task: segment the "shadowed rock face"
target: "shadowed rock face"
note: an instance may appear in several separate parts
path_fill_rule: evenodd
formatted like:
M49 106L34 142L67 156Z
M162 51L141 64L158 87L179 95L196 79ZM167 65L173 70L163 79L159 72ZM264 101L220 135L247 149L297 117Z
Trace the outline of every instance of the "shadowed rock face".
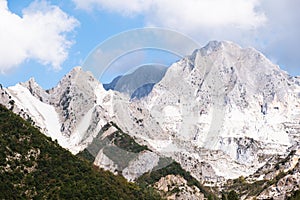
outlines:
M113 81L107 84L103 84L103 88L106 90L114 90L114 89L116 86L118 82L122 77L123 76L118 76L112 80Z
M132 93L131 98L132 99L140 99L147 96L152 90L155 84L156 83L149 83L147 84L146 84L138 88Z
M133 72L129 74L121 76L116 77L111 83L107 84L103 84L103 87L107 90L111 89L112 90L118 91L135 97L141 97L146 96L150 92L152 88L150 87L144 88L146 89L140 89L150 84L155 84L161 80L165 74L167 67L158 65L145 65L143 66L138 68ZM135 93L134 95L132 94Z

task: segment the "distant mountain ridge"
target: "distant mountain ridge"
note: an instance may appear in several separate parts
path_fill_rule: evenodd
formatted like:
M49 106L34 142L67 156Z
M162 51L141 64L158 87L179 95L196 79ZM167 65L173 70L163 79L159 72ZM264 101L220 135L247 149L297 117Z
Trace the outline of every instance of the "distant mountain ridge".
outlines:
M141 98L148 95L151 91L153 87L148 87L152 84L153 85L160 81L163 77L167 71L167 67L159 65L145 65L138 67L136 70L131 73L114 78L111 83L107 84L103 84L104 89L109 90L113 90L121 92L127 94L132 97Z
M103 88L106 90L114 90L114 89L116 86L118 82L122 77L121 75L119 76L118 76L111 81L110 83L104 84L103 83Z
M148 83L146 84L145 84L135 90L132 94L130 98L133 99L140 99L147 96L152 90L155 84L156 83Z

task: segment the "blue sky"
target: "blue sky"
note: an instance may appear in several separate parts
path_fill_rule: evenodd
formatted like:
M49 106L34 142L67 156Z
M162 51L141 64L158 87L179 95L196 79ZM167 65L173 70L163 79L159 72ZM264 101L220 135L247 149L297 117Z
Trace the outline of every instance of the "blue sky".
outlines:
M62 76L76 66L81 65L90 52L98 45L110 37L121 32L137 28L149 27L159 27L177 31L192 38L203 46L210 40L231 40L245 47L252 46L264 53L268 58L293 75L300 75L300 56L299 52L300 40L300 8L295 0L187 0L183 1L159 0L144 1L138 0L49 0L0 0L0 26L1 30L0 37L0 83L6 86L14 85L19 82L23 82L32 77L45 89L55 86ZM162 64L167 65L179 58L164 52L148 51L142 62L152 62L159 57Z

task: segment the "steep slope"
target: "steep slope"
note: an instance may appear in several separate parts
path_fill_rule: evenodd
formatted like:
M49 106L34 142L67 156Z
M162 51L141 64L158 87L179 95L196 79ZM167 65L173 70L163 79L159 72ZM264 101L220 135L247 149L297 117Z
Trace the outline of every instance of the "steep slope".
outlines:
M128 182L123 178L119 176L115 176L109 172L97 169L93 169L89 163L74 156L49 138L45 136L27 122L0 105L0 146L1 150L0 171L0 199L86 199L90 198L95 199L160 199L156 193L147 189L143 189L136 185Z
M288 156L284 157L278 156L269 159L265 165L259 169L253 174L248 177L242 177L242 176L237 179L232 180L228 180L226 184L224 184L223 189L223 193L227 193L224 191L236 191L242 199L276 199L280 200L289 198L297 195L297 191L299 191L300 162L299 161L300 152L299 148L291 151Z
M28 83L29 89L25 88L23 85L19 84L8 89L9 93L14 97L15 106L29 113L33 121L37 123L37 126L42 128L42 131L52 138L58 140L60 145L64 147L69 146L67 139L60 133L60 129L61 123L60 125L59 117L54 107L50 105L39 100L41 96L39 96L41 91L38 85L37 85L32 78ZM33 91L32 86L36 86L37 90L36 97L32 95L33 94L29 91ZM48 99L46 95L44 99Z
M61 80L57 86L50 90L45 91L32 79L25 83L18 84L3 91L6 98L2 98L0 102L7 105L7 107L12 107L9 103L10 99L14 99L14 110L17 114L21 110L34 122L37 127L48 136L57 141L63 147L69 150L74 154L87 154L93 163L98 166L116 173L120 173L128 180L132 181L146 172L155 167L160 156L135 142L135 140L126 133L121 130L113 121L118 117L114 111L114 106L122 106L125 102L129 102L128 98L117 92L113 91L105 91L97 80L89 73L85 72L80 68L76 67ZM115 103L120 100L120 104Z
M300 90L295 78L280 70L278 66L274 65L260 53L251 48L244 49L230 42L211 42L205 47L196 51L189 57L183 59L171 66L162 80L155 85L151 93L142 101L130 103L130 116L120 109L115 113L122 113L124 119L117 122L121 128L145 140L155 149L161 153L172 156L196 177L200 180L218 182L224 177L225 179L248 175L255 172L258 168L264 165L267 159L275 155L287 155L289 146L299 145L299 128L300 100L298 95Z
M24 111L46 135L58 140L60 145L75 154L84 149L92 140L106 123L110 121L114 116L112 102L113 98L118 98L118 93L111 91L105 91L100 83L90 73L84 72L80 67L76 67L70 72L64 76L57 86L49 90L45 91L32 79L25 83L20 84L3 90L15 101L15 112ZM7 101L2 100L2 103L7 104Z

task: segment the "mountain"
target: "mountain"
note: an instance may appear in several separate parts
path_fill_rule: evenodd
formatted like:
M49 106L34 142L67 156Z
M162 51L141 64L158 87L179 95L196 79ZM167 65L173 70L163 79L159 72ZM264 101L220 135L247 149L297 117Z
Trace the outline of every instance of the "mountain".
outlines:
M135 97L141 97L145 96L150 93L152 88L151 87L147 87L147 89L142 89L140 88L145 88L145 85L153 84L153 85L160 81L163 77L165 74L167 69L165 66L157 65L143 65L132 72L132 73L121 76L116 77L111 83L107 84L103 84L103 87L107 90L111 89L112 90L118 91ZM143 93L139 94L138 93L139 91ZM135 95L132 94L135 93Z
M230 42L211 42L205 47L196 51L189 57L183 59L171 66L162 80L156 84L149 95L141 101L130 104L131 113L117 123L120 127L130 133L147 141L155 150L172 157L181 164L196 177L200 180L208 180L216 182L223 179L236 178L249 175L265 164L267 159L278 154L284 156L288 154L291 148L298 148L299 142L299 85L295 78L291 77L274 65L260 53L251 48L244 49ZM139 124L136 119L144 123ZM203 172L207 174L203 177Z
M25 195L28 198L39 197L48 198L71 198L75 197L82 198L86 198L90 197L97 198L119 199L120 198L127 199L131 198L136 199L158 199L160 198L155 191L151 191L145 182L141 181L141 186L136 186L128 183L119 176L114 177L111 173L105 172L101 169L95 168L95 165L111 171L116 175L120 173L129 180L132 180L148 171L153 160L149 160L150 165L142 169L140 164L145 165L145 159L158 158L158 162L162 162L157 155L151 152L146 146L142 146L135 142L130 136L123 132L112 122L108 123L101 128L97 135L85 150L76 155L85 159L82 161L75 157L62 148L56 143L62 138L56 138L54 143L49 137L42 136L38 129L43 130L46 135L49 129L38 127L36 124L29 115L27 115L23 109L19 109L9 94L5 90L1 88L2 98L2 103L9 102L6 104L11 110L18 111L25 118L27 122L13 114L0 105L0 132L1 148L14 149L8 153L22 156L18 161L5 159L1 161L0 166L6 166L1 172L6 179L1 179L0 184L0 188L3 198L18 198ZM27 176L25 171L19 172L18 168L26 168L27 163L32 161L27 159L25 165L23 162L23 153L19 153L36 146L42 155L46 154L46 161L44 157L32 158L35 165L35 171L28 177L34 177L35 182L33 184L31 179L27 180ZM188 177L188 180L194 182L188 185L182 185L180 181L186 181L178 175L180 179L176 183L183 191L188 190L197 193L188 195L194 199L203 199L202 190L208 195L212 195L204 188L198 189L197 186L190 187L198 182L190 176L188 172L178 168L167 171L171 174L178 171ZM160 194L167 197L182 193L182 191L166 191L162 190ZM24 144L17 141L21 137L34 137L33 140ZM21 188L14 188L13 184L21 182L15 176L22 178L25 185ZM67 176L67 180L63 177L64 184L57 188L56 183L61 181L61 176ZM41 171L53 172L53 177L46 177ZM2 158L10 157L5 150L2 150ZM14 169L6 171L6 168L13 162ZM94 169L91 168L91 163L88 163L84 160L88 160L94 163ZM31 78L30 82L20 85L34 85ZM38 104L37 103L35 108L44 109ZM39 182L41 178L42 174L44 183ZM33 128L31 124L35 125L39 129ZM103 181L108 185L102 186ZM46 188L50 189L46 191L41 189ZM158 177L163 178L161 175L155 175ZM163 163L158 166L166 166ZM113 169L109 166L117 166ZM36 184L40 184L36 190ZM127 173L122 174L122 170ZM165 187L169 187L166 182ZM127 189L128 186L133 189ZM38 163L42 163L41 167ZM110 155L113 160L110 160ZM101 188L94 188L101 186ZM130 160L134 161L129 163Z
M142 98L131 99L128 94L112 90L106 91L101 84L89 73L77 67L65 76L56 87L45 92L32 79L25 83L3 89L1 102L14 111L34 121L46 135L58 140L58 143L75 154L81 153L93 160L95 165L123 175L127 180L136 181L151 171L160 170L165 171L174 161L200 183L194 185L207 197L204 186L216 188L215 193L221 196L221 190L226 196L232 189L245 199L257 198L262 199L275 195L279 198L286 198L298 189L299 169L300 94L300 78L290 76L268 60L264 55L252 48L243 48L231 42L222 42L212 41L202 48L194 51L191 55L180 60L169 67L161 80L152 87L143 84L139 94L151 87L151 92ZM164 175L153 185L170 182L175 183L182 178ZM261 186L260 190L255 186Z
M136 89L132 94L130 98L133 99L140 99L147 96L150 93L153 88L155 84L156 83L150 83L146 84Z
M104 199L160 199L159 195L148 189L142 188L136 184L128 183L123 177L114 175L107 171L93 168L90 163L73 155L69 152L61 147L55 142L41 133L28 122L24 120L1 105L0 106L0 146L1 150L0 171L0 198L5 199Z
M110 83L104 84L103 83L103 88L106 90L114 90L114 87L115 89L118 82L122 77L123 76L117 76L117 77L113 79Z

